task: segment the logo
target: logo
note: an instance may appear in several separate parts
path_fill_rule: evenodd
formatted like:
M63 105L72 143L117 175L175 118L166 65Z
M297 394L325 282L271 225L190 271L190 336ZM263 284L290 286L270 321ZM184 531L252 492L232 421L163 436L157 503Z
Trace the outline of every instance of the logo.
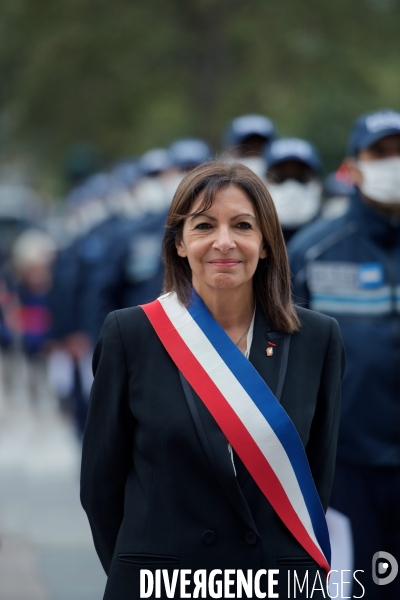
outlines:
M375 584L380 585L386 585L392 582L396 577L398 573L398 565L397 561L393 555L387 552L383 551L379 551L374 554L372 561L372 577Z
M392 111L387 111L383 112L380 112L367 116L365 123L368 131L373 132L377 132L383 129L392 128L400 128L400 115Z

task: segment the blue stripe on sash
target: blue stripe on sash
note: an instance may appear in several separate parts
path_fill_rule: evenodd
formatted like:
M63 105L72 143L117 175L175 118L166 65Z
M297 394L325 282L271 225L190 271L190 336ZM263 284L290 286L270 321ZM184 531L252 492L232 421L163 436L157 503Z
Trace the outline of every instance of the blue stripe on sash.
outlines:
M329 536L325 516L312 476L303 445L298 433L291 420L270 389L253 366L235 345L223 329L214 319L197 292L193 291L192 301L187 310L213 345L216 350L268 422L283 446L295 471L298 482L309 512L314 532L322 550L329 564L331 559Z

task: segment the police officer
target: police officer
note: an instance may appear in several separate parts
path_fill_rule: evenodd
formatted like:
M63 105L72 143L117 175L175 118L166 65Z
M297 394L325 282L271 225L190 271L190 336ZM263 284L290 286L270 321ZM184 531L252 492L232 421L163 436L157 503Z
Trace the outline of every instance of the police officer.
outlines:
M130 235L135 223L142 218L142 212L137 208L133 211L129 206L129 202L135 207L134 189L142 176L135 163L126 162L113 169L112 174L108 174L102 190L98 190L98 195L101 199L106 210L106 217L95 224L80 238L78 257L79 264L77 279L77 304L76 309L78 330L85 333L93 346L99 334L102 323L106 315L98 314L98 299L97 294L99 283L105 279L114 277L110 270L110 265L124 237ZM115 309L121 306L122 300L114 298ZM114 305L111 304L103 309L114 310Z
M93 345L89 336L82 326L80 304L84 296L85 268L95 260L100 251L99 242L90 243L92 231L100 227L107 220L108 212L103 200L108 188L108 177L104 172L89 178L80 186L72 190L66 199L67 209L66 222L68 243L60 250L53 268L53 286L49 295L49 304L53 322L50 333L51 343L51 351L49 357L49 370L51 383L60 401L61 408L71 412L76 424L78 436L82 436L86 417L87 402L91 378L89 368L90 359Z
M135 203L140 209L142 213L159 213L164 211L169 207L171 199L167 183L173 175L174 171L169 152L166 148L154 148L144 153L139 159L138 164L142 176L135 190Z
M376 585L371 579L371 562L375 552L386 551L400 561L400 242L400 113L387 109L360 116L351 133L346 164L356 186L348 212L338 219L318 221L295 236L288 247L294 279L294 296L307 306L335 317L339 322L347 353L346 370L343 382L343 399L336 472L331 505L350 519L354 544L354 569L363 569L360 579L366 589L365 598L369 600L396 599L400 597L400 576L386 585ZM393 566L386 562L387 575L382 579L389 577ZM382 577L386 567L381 565L378 576Z
M183 175L211 158L211 150L208 144L204 140L197 138L182 138L171 143L168 149L171 162L174 168Z
M322 166L321 160L317 150L311 143L305 140L296 138L283 138L274 141L265 148L264 155L266 162L266 182L275 204L286 242L290 239L297 230L314 220L320 214L322 197L322 185L319 178Z
M124 158L117 161L112 168L111 174L116 183L113 192L109 197L107 202L111 214L118 214L127 218L135 218L141 215L142 209L136 201L135 191L142 174L140 167L139 169L138 161L133 158Z
M172 167L168 178L164 178L164 184L169 200L169 205L179 184L188 172L197 166L205 162L211 158L211 151L210 147L204 140L197 138L184 138L173 141L168 148L169 156Z
M244 164L254 171L258 176L262 178L265 172L265 162L263 154L264 147L272 141L276 135L276 130L274 125L270 119L262 115L254 114L247 114L235 118L229 124L225 132L223 140L225 151L223 158L228 161L238 161Z

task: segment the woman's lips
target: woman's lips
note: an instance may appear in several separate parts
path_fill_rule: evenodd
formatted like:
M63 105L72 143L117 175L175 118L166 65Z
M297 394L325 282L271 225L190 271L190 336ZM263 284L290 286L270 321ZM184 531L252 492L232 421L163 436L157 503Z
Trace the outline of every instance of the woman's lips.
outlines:
M216 259L208 262L213 265L216 266L232 267L238 265L241 261L233 259Z

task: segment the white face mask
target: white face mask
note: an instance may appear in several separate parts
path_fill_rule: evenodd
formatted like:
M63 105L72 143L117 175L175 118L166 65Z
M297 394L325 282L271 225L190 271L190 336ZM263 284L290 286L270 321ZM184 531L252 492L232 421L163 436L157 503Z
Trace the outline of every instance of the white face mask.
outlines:
M142 212L159 213L165 210L170 205L170 198L168 198L163 185L159 178L143 177L138 183L134 192L134 200L139 208Z
M265 161L262 157L254 156L252 157L245 157L238 159L238 163L239 162L246 166L254 172L258 177L263 178L266 170L266 165Z
M175 193L177 188L186 174L180 172L178 173L173 173L163 178L162 183L166 193L167 198L170 204Z
M393 157L384 159L369 161L358 161L357 165L364 179L359 186L361 191L366 197L377 202L395 204L400 204L400 157Z
M293 179L288 179L281 184L274 184L268 183L267 186L270 192L276 208L281 225L285 228L294 229L300 227L313 219L319 213L321 205L321 186L317 181L313 181L303 184Z

